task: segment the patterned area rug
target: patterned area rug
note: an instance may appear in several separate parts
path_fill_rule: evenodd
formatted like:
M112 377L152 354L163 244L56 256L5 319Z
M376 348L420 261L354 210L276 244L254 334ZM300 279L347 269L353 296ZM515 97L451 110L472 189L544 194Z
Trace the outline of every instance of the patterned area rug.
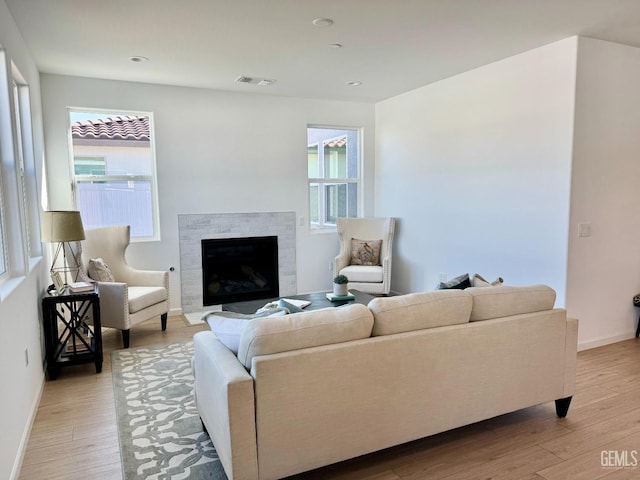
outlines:
M227 479L210 438L203 430L193 397L193 376L191 366L194 343L188 342L112 351L112 368L121 453L125 480L178 480L182 479L197 480L223 480Z

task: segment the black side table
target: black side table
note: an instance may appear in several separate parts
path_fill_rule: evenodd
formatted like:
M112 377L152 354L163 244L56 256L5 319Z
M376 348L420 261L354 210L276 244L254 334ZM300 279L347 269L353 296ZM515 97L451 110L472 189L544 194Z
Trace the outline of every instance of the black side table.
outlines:
M100 373L102 369L103 355L99 300L99 295L97 287L90 291L74 293L66 291L62 294L47 293L42 301L43 316L46 356L47 379L55 380L60 372L61 367L89 363L95 363L96 373ZM87 323L91 317L93 325Z
M640 294L638 294L633 297L633 302L634 306L639 307L640 307ZM640 319L639 317L636 333L636 338L640 337Z

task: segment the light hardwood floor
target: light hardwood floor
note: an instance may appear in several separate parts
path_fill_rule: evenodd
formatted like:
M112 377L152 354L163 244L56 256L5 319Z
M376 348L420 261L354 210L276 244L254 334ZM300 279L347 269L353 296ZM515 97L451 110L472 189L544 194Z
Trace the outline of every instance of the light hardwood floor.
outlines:
M348 480L490 479L495 480L599 480L640 479L640 464L626 468L604 468L601 464L602 452L613 451L611 459L627 452L629 462L633 463L632 451L640 451L640 341L634 339L578 353L577 388L567 419L556 418L553 402L523 410L293 477L297 480L335 479ZM105 360L102 373L97 375L92 364L64 369L56 381L46 382L25 456L20 478L25 480L122 479L111 374L110 352L121 345L118 331L104 330ZM160 332L159 321L148 322L132 330L131 347L186 340L207 326L187 326L182 317L169 317L167 332Z

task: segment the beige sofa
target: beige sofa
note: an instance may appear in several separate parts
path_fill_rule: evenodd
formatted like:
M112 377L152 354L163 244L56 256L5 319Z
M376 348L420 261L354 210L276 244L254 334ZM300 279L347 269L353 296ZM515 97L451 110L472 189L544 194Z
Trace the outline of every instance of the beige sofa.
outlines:
M212 439L228 477L233 480L276 479L389 447L523 408L555 400L558 416L565 416L574 391L577 342L577 320L568 318L564 309L554 309L555 292L547 286L499 287L445 290L374 299L368 306L358 305L313 311L280 317L252 320L242 332L237 357L209 331L194 335L195 394L200 416Z

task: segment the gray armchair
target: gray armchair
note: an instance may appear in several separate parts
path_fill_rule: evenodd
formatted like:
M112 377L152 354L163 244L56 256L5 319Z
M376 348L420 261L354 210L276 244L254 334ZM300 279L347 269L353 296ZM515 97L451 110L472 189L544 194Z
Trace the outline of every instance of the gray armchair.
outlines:
M124 347L128 349L130 342L130 328L147 320L160 316L162 331L166 330L169 307L169 273L165 271L137 270L128 265L125 258L125 252L130 242L130 225L85 230L86 238L80 246L81 259L80 278L85 281L96 281L89 277L87 270L91 259L102 258L109 269L114 281L97 281L99 288L102 326L121 329Z

